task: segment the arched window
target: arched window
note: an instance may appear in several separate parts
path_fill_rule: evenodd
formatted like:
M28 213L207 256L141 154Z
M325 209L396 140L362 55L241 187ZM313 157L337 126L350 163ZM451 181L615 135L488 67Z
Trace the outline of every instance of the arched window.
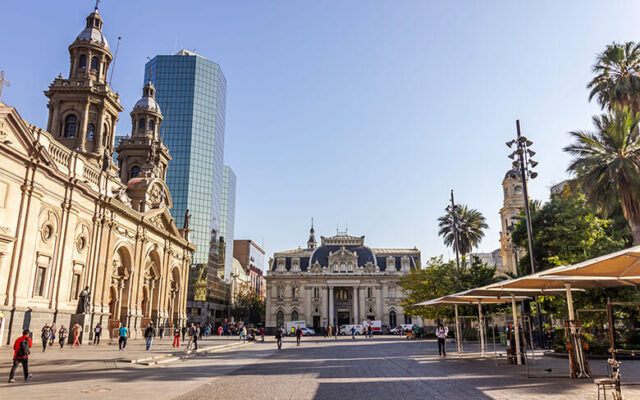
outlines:
M297 321L298 319L298 313L297 311L293 311L291 315L291 321Z
M93 71L97 71L98 69L98 61L97 57L93 56L91 60L91 70Z
M150 131L154 131L155 127L155 121L152 119L149 120L148 128Z
M87 58L84 54L80 56L79 61L78 67L81 69L85 69L86 67L87 62Z
M77 122L77 117L73 114L71 114L66 117L65 122L65 126L63 136L67 138L71 138L75 137Z
M391 327L395 327L397 326L396 319L396 315L395 311L390 311L389 314L389 326Z
M140 167L138 166L133 166L131 169L130 176L129 180L130 179L134 178L138 176L140 172Z
M276 324L278 328L283 326L284 324L284 314L282 311L278 311L276 317Z
M146 122L143 118L139 120L138 127L138 131L140 132L144 132L146 127Z
M87 129L87 140L89 141L93 141L95 136L95 128L94 124L88 124Z

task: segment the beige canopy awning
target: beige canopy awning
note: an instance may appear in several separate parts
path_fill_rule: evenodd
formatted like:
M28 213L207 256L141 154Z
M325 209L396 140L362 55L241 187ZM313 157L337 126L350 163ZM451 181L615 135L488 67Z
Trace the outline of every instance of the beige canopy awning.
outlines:
M483 296L463 295L461 294L466 292L462 292L459 294L449 295L416 304L414 305L418 306L450 305L456 304L461 305L489 304L510 303L512 298L509 296L503 296L499 297L495 296ZM516 301L521 301L529 299L531 297L521 296L515 296Z

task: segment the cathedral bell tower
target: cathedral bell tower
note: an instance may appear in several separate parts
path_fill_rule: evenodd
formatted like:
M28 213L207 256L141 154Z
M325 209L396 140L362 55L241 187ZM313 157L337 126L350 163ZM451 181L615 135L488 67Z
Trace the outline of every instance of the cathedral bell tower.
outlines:
M70 56L70 66L68 78L58 76L44 93L49 99L48 107L49 111L47 129L57 140L70 149L81 153L98 165L111 158L113 153L115 125L118 119L118 115L123 109L119 101L119 96L112 91L107 82L108 68L113 58L107 41L102 32L103 21L97 7L86 19L86 27L68 48Z
M132 127L131 136L120 140L117 150L121 181L126 184L131 178L141 177L158 178L166 181L167 162L171 159L167 147L162 144L159 134L163 118L160 108L155 99L155 88L150 81L144 86L142 97L135 105L131 113Z
M502 259L503 271L517 274L517 260L522 258L525 254L523 249L519 249L512 243L511 236L513 228L518 221L520 214L524 207L523 189L520 174L517 170L512 169L506 173L502 183L503 189L503 206L500 211L502 231L500 233L500 241L501 245L500 254Z

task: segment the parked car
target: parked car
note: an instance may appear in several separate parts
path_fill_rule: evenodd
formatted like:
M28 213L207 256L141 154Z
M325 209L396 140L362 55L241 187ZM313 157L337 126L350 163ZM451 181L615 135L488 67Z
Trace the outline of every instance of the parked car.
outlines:
M355 335L360 335L364 334L364 328L363 326L358 324L358 325L341 325L339 328L339 334L342 335L351 335L351 328L355 326L356 330Z
M389 329L389 333L392 334L401 334L402 332L402 327L400 326L399 326Z
M302 330L303 336L310 336L315 335L315 331L312 329L305 327L301 327L300 329Z

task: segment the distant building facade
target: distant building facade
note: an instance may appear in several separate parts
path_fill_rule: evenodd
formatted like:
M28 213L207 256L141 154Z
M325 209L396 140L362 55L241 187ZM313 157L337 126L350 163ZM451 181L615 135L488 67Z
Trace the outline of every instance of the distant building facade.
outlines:
M497 273L504 270L502 263L501 249L497 249L493 251L486 253L470 253L466 258L467 263L471 263L476 256L482 263L486 265L497 269Z
M230 167L225 165L223 174L222 199L220 217L220 234L225 240L226 245L225 254L234 255L234 235L235 213L236 187L236 175ZM223 271L225 279L229 278L230 271L232 271L233 257L226 257Z
M234 240L234 259L237 259L244 270L248 274L249 280L247 289L260 295L263 296L265 291L264 278L264 273L265 253L263 249L251 240Z
M207 264L192 264L189 270L189 280L187 300L187 312L189 322L210 323L214 325L223 325L229 317L230 299L232 288L231 283L224 280L222 276L225 262L225 242L213 229L210 234L209 255Z
M501 225L502 229L500 233L500 255L502 259L502 268L499 272L505 272L517 274L517 264L519 259L524 255L524 251L516 247L513 243L511 239L512 232L524 207L523 187L520 175L518 171L512 169L507 172L502 182L503 192L503 205L500 212Z
M84 329L84 342L91 338L93 326L99 322L112 336L119 324L127 324L132 338L140 337L144 328L150 324L182 325L185 321L187 274L195 246L189 242L189 220L180 220L184 227L180 230L171 214L172 196L165 182L169 152L159 137L163 116L155 101L153 85L145 85L143 95L131 112L133 128L128 144L119 143L118 166L112 161L115 144L115 126L123 109L118 96L107 84L108 70L113 57L102 31L103 21L97 8L86 19L86 26L69 47L70 65L68 78L58 76L47 90L49 116L46 131L23 120L15 109L0 102L0 267L0 312L9 322L5 325L4 344L10 344L26 327L37 333L45 323L70 326L77 321Z
M283 325L285 321L304 320L308 326L318 330L337 325L359 323L366 319L379 320L391 327L406 322L422 323L417 318L413 321L404 314L400 304L403 294L398 282L401 277L420 266L420 251L416 249L373 249L366 246L364 236L357 237L341 234L331 237L322 237L318 247L312 226L306 248L286 251L276 252L271 260L266 280L267 287L266 304L266 326L271 329Z
M156 96L158 104L164 112L165 121L161 135L164 142L172 151L171 167L167 175L167 183L173 195L174 203L172 214L178 221L183 219L187 209L191 212L191 239L198 247L193 257L193 264L207 264L209 255L208 247L212 228L221 233L219 213L221 209L224 161L224 140L226 97L226 79L219 65L195 53L183 49L175 55L158 55L146 64L144 82L152 82L157 90Z

